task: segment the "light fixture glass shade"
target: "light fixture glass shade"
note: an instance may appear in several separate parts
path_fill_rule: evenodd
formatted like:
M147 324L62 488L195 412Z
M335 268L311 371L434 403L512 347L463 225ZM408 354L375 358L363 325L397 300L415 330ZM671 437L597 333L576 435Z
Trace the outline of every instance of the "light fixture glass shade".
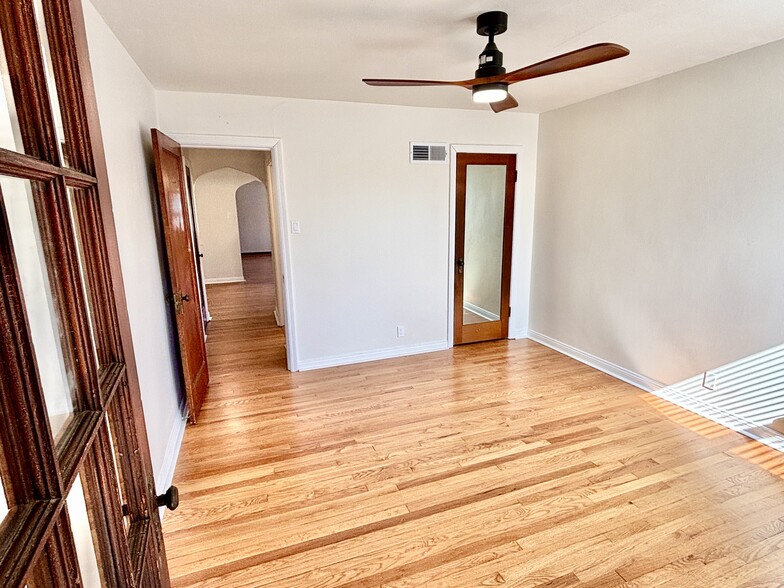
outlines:
M508 84L500 82L496 83L481 84L473 87L472 93L473 101L477 103L492 103L504 100L508 95Z

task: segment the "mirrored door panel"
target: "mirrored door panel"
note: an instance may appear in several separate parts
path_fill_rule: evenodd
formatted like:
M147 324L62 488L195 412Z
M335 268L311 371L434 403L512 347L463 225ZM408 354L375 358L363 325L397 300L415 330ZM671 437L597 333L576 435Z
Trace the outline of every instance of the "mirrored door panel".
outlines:
M511 242L514 199L515 156L502 154L461 154L457 157L457 211L455 265L455 344L505 338L508 333L509 299L509 280L511 256Z

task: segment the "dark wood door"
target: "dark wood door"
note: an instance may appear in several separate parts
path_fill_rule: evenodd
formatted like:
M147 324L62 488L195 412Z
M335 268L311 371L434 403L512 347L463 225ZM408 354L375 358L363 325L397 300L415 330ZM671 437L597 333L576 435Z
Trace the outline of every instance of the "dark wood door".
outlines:
M456 184L456 234L454 300L454 344L460 344L506 338L508 334L512 237L516 173L516 154L481 154L459 153L457 157Z
M193 240L181 145L156 129L152 129L152 136L163 230L167 254L171 297L178 335L179 347L190 422L196 422L207 391L209 379L205 341L193 248Z
M46 588L54 586L166 587L170 585L119 258L108 180L80 0L5 0L0 3L0 67L2 74L0 113L0 586Z

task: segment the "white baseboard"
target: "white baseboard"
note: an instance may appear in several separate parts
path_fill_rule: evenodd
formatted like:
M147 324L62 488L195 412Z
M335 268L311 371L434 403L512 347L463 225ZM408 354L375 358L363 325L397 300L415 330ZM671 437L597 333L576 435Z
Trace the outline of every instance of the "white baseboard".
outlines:
M187 419L181 419L176 422L170 433L164 457L164 461L155 477L156 485L156 490L158 494L164 493L172 484L179 454L183 439L187 423ZM166 508L160 510L162 516Z
M469 302L463 302L463 307L473 313L489 321L496 321L500 320L500 316L485 309Z
M527 330L523 329L524 330L509 330L507 338L510 339L524 339L529 338L529 334Z
M654 393L665 386L664 384L641 374L632 371L560 341L538 332L529 330L528 338L592 367L609 375L646 391Z
M206 284L218 284L229 283L244 282L245 280L244 276L236 276L232 277L216 278L205 279L204 282Z
M305 371L379 360L426 353L448 349L448 344L446 340L437 341L406 346L387 348L377 350L347 354L299 361L299 371Z

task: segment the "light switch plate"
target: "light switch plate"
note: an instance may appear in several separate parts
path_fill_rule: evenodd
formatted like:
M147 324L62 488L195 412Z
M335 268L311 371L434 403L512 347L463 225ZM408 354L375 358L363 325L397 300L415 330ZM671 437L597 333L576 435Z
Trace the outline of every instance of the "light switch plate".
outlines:
M294 234L300 234L301 230L300 221L296 220L292 221L291 222L291 232Z

